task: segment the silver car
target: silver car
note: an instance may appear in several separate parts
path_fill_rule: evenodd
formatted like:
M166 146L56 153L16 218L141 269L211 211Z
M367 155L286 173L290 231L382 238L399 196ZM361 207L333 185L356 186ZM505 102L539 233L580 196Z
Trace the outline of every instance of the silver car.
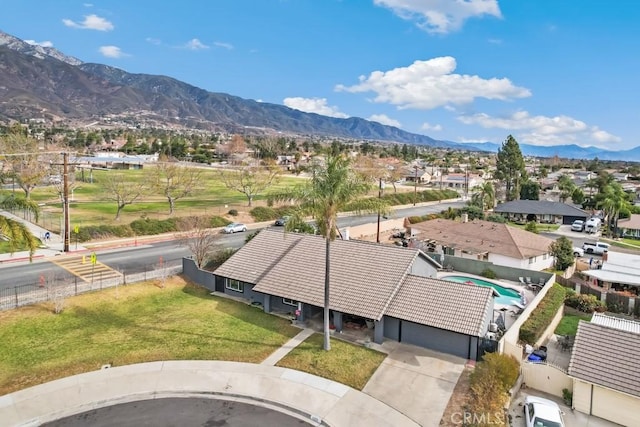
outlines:
M247 229L245 224L239 223L232 223L225 226L222 230L222 232L228 234L239 232L245 232Z

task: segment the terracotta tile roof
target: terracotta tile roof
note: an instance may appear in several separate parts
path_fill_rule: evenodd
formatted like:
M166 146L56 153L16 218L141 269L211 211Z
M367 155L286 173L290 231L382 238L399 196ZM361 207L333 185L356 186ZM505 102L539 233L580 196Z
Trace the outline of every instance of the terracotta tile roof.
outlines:
M411 275L408 275L386 311L387 315L401 319L438 328L474 336L482 336L487 329L486 320L486 313L492 309L493 291L489 288Z
M325 241L323 237L268 230L261 232L214 272L217 275L255 284L254 291L288 298L322 307L324 302ZM419 250L352 240L348 241L337 240L331 243L331 308L339 311L373 319L380 319L386 307L418 256L431 260Z
M631 214L629 219L619 220L618 225L619 228L634 230L636 230L640 229L640 215L638 214Z
M410 225L411 229L420 232L416 237L420 240L433 240L441 244L474 253L494 253L517 259L527 259L531 257L549 253L549 246L553 240L543 236L503 224L479 220L470 221L465 223L442 219L436 219Z
M568 372L570 376L591 383L636 396L640 397L640 372L637 368L638 355L640 351L640 334L588 322L580 321L573 349Z

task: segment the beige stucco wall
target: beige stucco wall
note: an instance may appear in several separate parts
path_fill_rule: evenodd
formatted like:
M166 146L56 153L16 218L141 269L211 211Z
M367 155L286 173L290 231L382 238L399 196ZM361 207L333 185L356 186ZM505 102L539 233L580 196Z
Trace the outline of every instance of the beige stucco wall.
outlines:
M527 387L542 391L562 398L562 389L572 390L572 380L563 369L548 364L522 363L521 370L523 376L523 380Z
M626 426L638 425L638 415L640 412L640 398L632 396L602 387L593 385L583 381L575 379L573 389L573 405L574 409L584 413L589 414Z
M377 233L377 222L350 227L347 228L350 239L362 239L371 240L372 237L374 241ZM384 233L384 239L388 240L388 233L395 229L404 230L404 218L396 218L398 219L381 220L380 225L380 229L381 237Z

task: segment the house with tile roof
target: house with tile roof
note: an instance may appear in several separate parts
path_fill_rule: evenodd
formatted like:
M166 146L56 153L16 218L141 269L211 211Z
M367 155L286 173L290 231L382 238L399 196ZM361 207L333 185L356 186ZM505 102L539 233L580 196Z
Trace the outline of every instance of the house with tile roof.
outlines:
M464 222L442 219L436 219L408 225L411 235L419 242L419 246L425 251L445 254L464 258L491 262L496 265L540 271L553 266L554 260L549 248L553 240L546 237L504 224L480 220L476 220Z
M583 210L566 203L541 200L515 200L499 204L494 208L494 212L499 213L506 217L510 220L518 222L527 222L534 221L542 223L548 223L571 224L576 220L581 220L585 221L590 215Z
M568 371L569 376L573 378L573 409L626 426L638 425L638 413L640 413L640 371L638 367L638 354L640 354L640 336L637 325L630 325L626 322L599 318L594 322L579 321L579 323Z
M629 237L633 238L640 239L640 214L631 214L629 218L625 219L620 219L618 222L618 227L623 237Z
M494 317L493 291L489 288L440 280L435 278L441 266L420 250L353 240L337 240L331 243L330 302L332 324L337 332L341 332L346 322L354 319L373 322L373 342L380 343L386 338L421 346L473 360L479 357L483 343ZM325 255L326 247L324 237L265 229L258 234L215 271L215 291L244 299L261 306L268 312L291 312L300 322L322 315L324 299Z

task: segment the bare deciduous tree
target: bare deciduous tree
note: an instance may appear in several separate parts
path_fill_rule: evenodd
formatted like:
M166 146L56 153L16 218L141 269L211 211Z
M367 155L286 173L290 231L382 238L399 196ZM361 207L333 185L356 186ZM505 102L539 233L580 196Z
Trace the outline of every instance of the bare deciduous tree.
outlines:
M281 174L280 168L271 161L264 166L260 166L251 164L245 164L234 170L224 170L219 172L219 176L224 186L229 189L240 192L246 196L248 200L248 206L251 207L254 198L258 195L277 182Z
M202 176L202 170L195 167L182 165L178 163L173 163L164 162L158 163L153 172L153 186L165 196L169 204L169 215L173 215L175 208L175 202L184 197L191 195L199 183Z
M127 179L126 173L119 173L111 170L104 178L103 182L104 186L105 196L110 200L116 202L117 208L115 219L116 220L120 219L120 214L124 207L132 204L142 196L144 195L147 188L143 183L136 182Z
M26 199L30 199L31 191L38 185L39 185L48 174L50 165L44 154L40 153L37 141L22 134L15 133L12 133L0 139L0 152L7 154L3 167L7 168L6 175L12 177L18 185L24 191Z
M187 226L188 231L181 233L179 240L182 245L190 249L193 254L194 259L198 268L202 268L210 259L219 247L219 240L220 234L210 227L207 219L202 217L194 217Z

